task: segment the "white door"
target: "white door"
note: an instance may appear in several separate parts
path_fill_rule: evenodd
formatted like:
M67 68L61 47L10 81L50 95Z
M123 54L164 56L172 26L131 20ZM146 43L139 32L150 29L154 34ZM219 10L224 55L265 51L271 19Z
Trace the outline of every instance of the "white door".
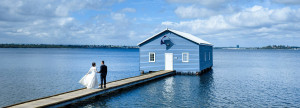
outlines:
M165 70L173 70L173 53L165 53Z

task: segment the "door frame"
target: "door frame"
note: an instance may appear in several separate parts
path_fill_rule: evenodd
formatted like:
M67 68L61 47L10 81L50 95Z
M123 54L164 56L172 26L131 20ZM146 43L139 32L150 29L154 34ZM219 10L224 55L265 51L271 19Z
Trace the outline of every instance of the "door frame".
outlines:
M171 68L171 70L174 70L173 66L174 64L173 65L174 61L173 63L174 59L173 61L174 57L173 59L173 53L165 53L164 56L165 54L165 71L166 69L167 64L166 66L167 62L166 63L167 59L166 61L167 57L166 56L169 54L172 56L171 59L172 62L170 63L172 63Z

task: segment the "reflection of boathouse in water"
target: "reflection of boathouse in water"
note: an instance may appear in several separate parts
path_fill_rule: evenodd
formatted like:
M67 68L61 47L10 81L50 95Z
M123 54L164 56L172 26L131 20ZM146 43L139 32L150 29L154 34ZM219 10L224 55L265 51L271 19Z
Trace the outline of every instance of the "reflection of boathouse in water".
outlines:
M213 65L213 45L210 43L190 34L174 30L166 29L151 37L145 40L138 44L139 48L140 58L140 71L149 72L149 71L170 70L174 70L178 72L201 72L205 70L211 69Z

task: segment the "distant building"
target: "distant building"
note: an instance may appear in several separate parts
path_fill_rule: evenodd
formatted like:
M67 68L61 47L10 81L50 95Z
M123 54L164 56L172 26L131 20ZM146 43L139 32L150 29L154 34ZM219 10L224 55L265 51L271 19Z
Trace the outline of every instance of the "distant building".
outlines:
M139 48L140 58L140 71L144 71L147 72L151 71L168 70L175 70L178 72L199 72L205 69L211 68L213 65L213 45L210 43L190 34L174 30L166 29L151 37L145 40L138 44Z

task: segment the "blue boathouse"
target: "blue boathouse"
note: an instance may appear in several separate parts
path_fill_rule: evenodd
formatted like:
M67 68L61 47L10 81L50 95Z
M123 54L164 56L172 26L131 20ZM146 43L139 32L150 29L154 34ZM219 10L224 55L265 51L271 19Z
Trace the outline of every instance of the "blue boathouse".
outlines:
M182 73L191 72L191 73L202 72L203 70L210 69L213 65L213 45L210 43L188 33L181 32L175 30L165 29L157 34L143 41L138 44L139 48L140 58L140 71L146 72L164 70L174 70L177 72L184 72Z

